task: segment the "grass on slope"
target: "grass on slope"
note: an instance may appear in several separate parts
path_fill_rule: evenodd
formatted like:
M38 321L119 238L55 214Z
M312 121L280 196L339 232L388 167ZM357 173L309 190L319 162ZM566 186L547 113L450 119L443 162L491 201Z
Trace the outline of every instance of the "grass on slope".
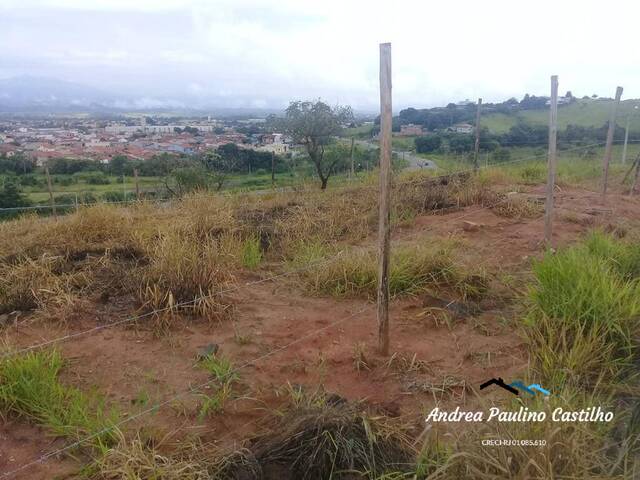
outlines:
M558 107L558 128L562 130L569 125L575 125L589 127L601 127L608 122L611 111L613 99L595 99L585 100L581 99L569 105ZM493 113L483 116L481 121L482 125L487 127L494 133L504 133L520 121L529 124L548 125L548 109L520 111L513 115L508 115L500 113ZM639 102L635 100L627 100L621 102L618 110L617 123L621 128L625 126L628 115L633 112L634 108ZM635 113L631 119L630 130L634 132L640 132L640 114Z

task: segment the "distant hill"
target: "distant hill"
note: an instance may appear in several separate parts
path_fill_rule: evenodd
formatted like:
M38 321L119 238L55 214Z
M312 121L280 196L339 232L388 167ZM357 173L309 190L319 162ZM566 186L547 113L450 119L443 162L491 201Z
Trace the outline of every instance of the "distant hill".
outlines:
M608 122L613 100L609 99L580 99L571 104L559 106L558 111L558 127L564 130L569 124L587 127L600 127ZM497 113L490 113L482 117L481 124L494 133L505 133L513 126L520 122L533 125L548 125L549 110L547 109L518 111L511 114ZM629 99L621 102L617 117L617 124L623 128L626 124L627 116L634 110L634 106L640 105L640 99ZM640 132L640 108L631 118L630 130Z
M547 97L526 96L519 101L513 98L501 103L489 103L482 106L481 126L488 129L492 134L505 134L515 125L538 126L548 126L549 108L546 104ZM394 126L398 131L401 125L418 124L430 131L441 131L457 123L466 123L475 124L476 104L466 102L462 104L450 104L446 106L427 109L408 108L400 111L398 116L394 118ZM607 124L614 99L585 98L579 99L571 97L563 100L571 103L558 105L558 126L561 131L569 125L599 128ZM625 125L629 114L633 112L636 105L640 105L640 100L630 99L621 102L617 117L617 123L621 128ZM632 115L631 131L640 132L640 111Z
M102 105L107 105L116 101L115 97L98 89L84 85L46 77L20 76L6 79L0 79L0 111L7 111L24 110L28 111L40 109L90 109Z
M187 96L179 98L170 98L146 96L137 96L133 94L118 94L81 84L48 77L20 76L0 80L0 114L5 113L11 114L18 113L34 114L51 113L87 113L96 114L107 113L140 112L167 113L179 115L196 113L226 117L241 118L262 117L272 113L280 113L280 109L253 107L238 107L228 104L230 99L222 98L200 99Z

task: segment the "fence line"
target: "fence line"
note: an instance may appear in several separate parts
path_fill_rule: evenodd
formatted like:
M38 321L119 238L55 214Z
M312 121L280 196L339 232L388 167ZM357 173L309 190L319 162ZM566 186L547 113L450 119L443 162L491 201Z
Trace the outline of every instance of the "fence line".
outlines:
M10 207L0 208L0 212L5 211L14 211L45 210L55 207L72 209L78 207L88 207L98 205L113 205L124 204L133 206L139 203L169 203L180 201L179 199L145 199L139 200L135 200L112 201L108 201L89 203L83 203L55 204L21 207ZM218 196L225 196L248 195L253 196L276 193L284 193L288 192L299 193L309 193L316 194L321 193L317 189L302 191L298 191L293 187L285 187L285 189L277 190L261 190L219 193ZM546 152L517 159L480 166L479 169L483 169L494 168L537 159L548 156ZM427 176L419 180L409 180L401 182L394 182L394 185L410 184L425 180L437 179L464 173L470 173L474 172L474 168L469 168L434 176ZM586 149L604 145L604 143L598 143L561 150L561 152L568 152ZM363 184L355 186L357 188L373 188L378 189L378 185L370 185ZM336 189L345 189L354 188L354 185L347 185L336 186Z
M42 463L55 456L73 449L105 433L109 432L143 416L153 412L185 396L214 383L215 379L211 380L182 392L170 398L155 404L151 407L128 417L91 435L87 436L64 447L48 453L9 472L4 473L0 478L8 478L32 466ZM285 345L252 360L246 362L231 371L235 373L244 368L281 352L296 344L357 316L369 309L373 309L374 305L369 304L348 316L338 320L305 335ZM107 325L95 327L92 329L38 344L4 355L2 359L15 355L73 338L92 332L129 322L170 309L166 308L135 317L131 317ZM218 295L239 289L248 286L262 283L322 265L336 260L345 251L341 251L338 255L328 260L311 264L303 268L286 272L264 279L244 284L215 294ZM438 226L458 220L482 210L492 208L508 200L508 196L488 205L484 205L438 224ZM207 296L202 297L188 302L184 302L173 307L191 304ZM404 238L394 239L396 241L408 238L417 234L424 234L425 230L411 234ZM258 420L252 420L245 425L253 423ZM427 232L434 229L426 229Z
M269 277L235 286L212 294L199 296L191 300L178 303L172 306L154 310L143 314L131 316L117 321L71 334L66 335L10 352L5 353L0 360L56 344L113 327L129 323L161 313L170 311L174 309L194 304L202 300L229 293L248 287L264 283L307 271L317 267L327 265L334 262L345 254L348 250L342 250L331 258L314 262L302 267L273 275ZM491 204L481 206L455 217L447 219L437 225L444 225L458 221L482 210L492 208L509 200L507 196ZM432 227L418 232L413 232L405 236L395 237L392 241L405 241L411 238L434 230L436 228ZM349 252L365 252L369 250L373 250L376 246L367 246L365 247L353 247ZM451 209L451 207L443 207L430 212L443 212Z

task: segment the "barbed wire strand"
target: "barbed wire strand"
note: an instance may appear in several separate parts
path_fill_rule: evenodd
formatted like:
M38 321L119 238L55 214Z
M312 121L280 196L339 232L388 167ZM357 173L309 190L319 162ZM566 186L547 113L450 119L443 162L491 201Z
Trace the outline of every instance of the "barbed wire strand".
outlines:
M37 459L9 472L3 474L0 478L8 478L28 468L37 464L46 462L48 459L75 448L99 436L145 415L153 412L183 397L214 383L217 380L213 379L195 387L191 387L187 390L156 404L149 408L128 417L115 424L105 428L95 433L52 452L43 455ZM359 315L369 309L373 308L374 305L366 305L366 306L344 318L331 323L305 335L285 345L247 362L229 372L236 373L240 370L255 363L285 350L294 345ZM484 206L450 220L444 223L462 218L483 209L492 208L498 204L508 199L507 197L491 205ZM255 423L258 419L255 419L246 423L245 426ZM524 229L524 225L516 230ZM226 436L233 432L227 432ZM524 271L517 273L526 273Z
M55 204L46 204L33 206L15 207L8 207L0 208L0 212L5 211L15 211L44 210L56 208L67 209L73 209L98 205L113 205L124 204L134 206L143 203L159 203L170 204L181 200L169 199L145 199L137 200L92 202ZM248 195L252 196L272 194L283 194L292 192L298 194L304 193L319 194L317 190L312 190L308 189L305 191L296 190L295 187L283 187L283 189L277 190L270 190L272 189L232 192L223 192L217 196L226 197L237 195ZM547 156L546 152L504 162L497 162L485 165L480 165L479 170L500 167L526 161L533 160ZM414 179L401 182L396 182L396 185L409 184L418 182L422 180L437 179L443 178L464 173L470 173L476 170L472 167L434 176L428 176L418 180ZM351 185L348 184L337 186L335 190L353 188L380 188L376 185ZM560 153L575 151L604 145L604 143L598 143L596 144L585 145L563 150ZM421 171L422 169L413 171Z
M61 448L45 454L35 460L25 464L11 471L4 473L0 478L8 478L36 464L43 463L49 459L60 454L76 448L85 443L104 434L112 431L130 422L155 411L201 389L214 383L218 380L214 378L194 387L191 387L187 390L183 391L176 395L157 403L152 406L137 413L129 416L113 425L111 425ZM249 366L286 350L292 346L317 335L325 331L357 316L374 307L376 304L369 304L364 307L349 315L320 328L306 334L281 347L275 349L246 362L231 370L229 374L236 373Z
M302 267L290 270L261 279L242 284L210 294L199 296L191 300L178 303L174 305L137 315L129 316L123 319L110 323L96 326L86 330L69 334L7 353L2 356L0 360L59 343L113 327L133 322L182 307L193 305L200 301L236 291L252 286L276 280L291 275L304 272L320 266L327 265L334 262L344 254L347 250L341 250L334 256L328 259L311 263ZM485 209L492 209L510 200L508 195L488 205L482 205L478 208L469 210L462 214L439 223L429 229L413 232L405 236L394 237L394 241L405 241L414 237L420 236L446 224L458 221ZM443 212L450 211L452 207L448 206L429 211L433 215ZM361 250L368 251L376 246L351 248L350 254ZM435 177L427 177L431 179Z

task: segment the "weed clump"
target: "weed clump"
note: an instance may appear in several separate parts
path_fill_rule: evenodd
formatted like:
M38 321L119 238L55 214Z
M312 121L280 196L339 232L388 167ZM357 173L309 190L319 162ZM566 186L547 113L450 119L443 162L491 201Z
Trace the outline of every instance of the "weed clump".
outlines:
M470 296L481 295L487 287L478 282L480 276L466 275L455 261L452 247L446 243L442 244L397 247L392 253L389 281L391 295L416 294L438 286L451 286L459 292ZM377 288L377 258L375 253L370 250L359 250L337 254L332 258L328 256L321 262L322 256L327 254L325 249L306 244L294 258L292 264L296 266L317 264L301 274L309 291L316 294L326 294L339 297L374 296Z
M220 293L232 280L228 267L233 258L225 247L233 242L225 236L218 239L208 238L203 243L197 243L174 234L165 236L157 242L150 256L150 262L144 273L144 277L139 296L146 310L152 311L160 310L171 315L179 311L190 312L208 318L221 318L230 311L230 304L226 302Z
M377 478L390 472L408 472L412 461L413 451L403 426L382 416L372 415L336 396L323 396L321 400L306 402L307 406L294 407L283 414L271 431L255 439L241 455L233 454L226 463L226 469L214 478L235 478L260 479L270 472L280 472L278 478L306 480L324 479ZM241 477L236 474L241 472L247 475L247 471L253 471L252 475Z
M247 268L251 269L255 269L261 263L262 259L262 253L260 243L260 238L257 236L250 236L243 241L242 248L242 264Z
M603 376L612 380L617 379L629 372L637 355L638 318L640 318L640 280L633 278L638 267L637 246L624 244L602 234L593 234L584 244L568 248L554 255L550 254L534 266L536 282L531 291L531 308L526 320L526 332L538 359L542 377L555 385L562 385L569 380L576 385L590 385Z
M58 378L63 365L62 356L56 351L43 351L8 357L0 361L0 409L4 414L13 413L34 420L50 430L53 434L75 440L91 436L89 445L101 452L116 441L114 431L110 428L117 424L118 411L107 407L103 399L97 395L86 394L74 387L62 384Z
M72 303L74 286L78 280L78 275L70 274L57 274L61 258L43 256L34 260L27 258L18 259L15 263L0 263L0 313L9 313L13 311L26 311L45 308L49 306L64 306Z

